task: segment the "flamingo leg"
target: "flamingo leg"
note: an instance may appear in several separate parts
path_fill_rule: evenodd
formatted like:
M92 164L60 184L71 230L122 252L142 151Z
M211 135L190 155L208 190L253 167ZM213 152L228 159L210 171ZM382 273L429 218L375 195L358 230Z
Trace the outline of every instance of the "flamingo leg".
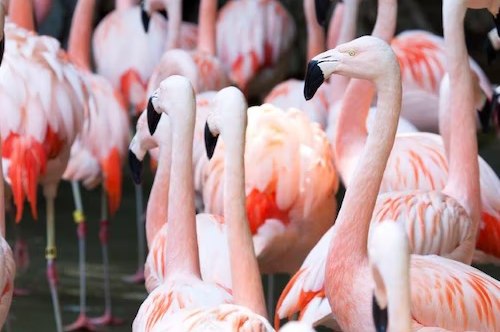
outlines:
M130 283L143 283L145 279L144 278L145 251L145 228L143 214L144 210L143 205L143 195L142 184L136 184L135 187L136 209L136 218L138 241L138 267L136 273L133 275L125 277L123 280Z
M72 190L76 208L73 215L77 228L77 232L79 248L79 259L80 281L80 312L75 322L69 325L65 326L64 330L67 331L86 330L91 331L95 331L95 328L90 321L86 314L86 233L87 229L79 185L77 181L72 181Z
M13 212L12 206L8 214L10 219L14 225L15 242L14 247L14 257L16 265L16 273L18 276L21 272L25 272L29 266L29 258L28 247L27 242L23 239L20 224L16 224ZM15 287L13 292L14 296L26 296L30 294L30 292L28 289Z
M120 325L124 322L122 319L114 317L112 313L111 291L110 286L109 263L108 247L109 233L109 225L107 209L107 200L105 192L103 188L101 196L101 218L99 235L101 244L103 263L104 287L104 294L105 308L103 316L91 319L92 324L99 325Z
M46 273L50 289L57 332L62 332L63 328L59 302L57 289L58 277L55 259L56 261L57 254L55 240L55 222L54 205L56 189L56 186L50 186L46 185L44 189L45 193L46 205L47 231L47 242L46 253L47 269Z

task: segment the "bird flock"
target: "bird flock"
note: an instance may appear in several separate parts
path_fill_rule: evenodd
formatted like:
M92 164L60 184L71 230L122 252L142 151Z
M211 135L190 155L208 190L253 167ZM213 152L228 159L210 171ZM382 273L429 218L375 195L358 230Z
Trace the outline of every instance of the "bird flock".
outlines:
M110 220L120 207L122 191L122 166L127 159L136 195L138 254L137 272L126 281L146 284L147 296L130 320L132 331L312 331L320 325L338 331L500 331L500 281L471 266L472 262L500 265L500 178L478 154L477 131L500 131L500 90L490 83L483 69L468 55L464 26L467 10L490 11L492 29L485 37L485 53L491 63L500 49L500 0L442 0L443 37L417 29L396 34L398 0L377 0L377 19L371 35L355 37L360 0L302 0L307 36L305 80L287 79L298 31L292 16L278 0L231 0L218 9L218 0L200 0L198 24L182 22L182 0L115 0L115 8L93 28L96 0L77 0L66 49L54 38L37 33L36 27L49 13L52 0L0 0L0 174L0 328L6 323L13 295L23 291L14 287L15 274L28 263L13 253L5 238L5 211L11 211L17 224L22 220L26 201L34 218L38 218L37 191L40 184L46 205L46 264L56 331L94 330L97 326L124 324L112 314L108 249ZM80 280L80 313L75 322L64 326L59 303L54 203L61 180L70 181L75 205L73 217L78 237ZM101 188L99 236L103 255L104 315L89 319L86 309L86 220L80 186L86 189ZM148 154L154 178L145 210L142 205L144 162ZM273 299L275 273L291 276L278 299ZM261 274L268 275L268 295L264 294ZM337 202L340 184L346 188L344 200ZM250 107L248 100L263 102Z

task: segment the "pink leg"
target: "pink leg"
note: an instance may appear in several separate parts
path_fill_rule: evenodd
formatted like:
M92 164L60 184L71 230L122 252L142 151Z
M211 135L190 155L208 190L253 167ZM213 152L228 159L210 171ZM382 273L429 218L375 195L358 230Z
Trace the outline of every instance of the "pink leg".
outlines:
M112 315L112 310L111 297L109 275L109 262L108 251L109 229L109 220L102 220L100 223L100 227L99 236L101 244L103 259L104 285L105 308L103 316L91 319L92 324L99 325L107 325L109 326L120 325L124 323L124 320L117 318Z

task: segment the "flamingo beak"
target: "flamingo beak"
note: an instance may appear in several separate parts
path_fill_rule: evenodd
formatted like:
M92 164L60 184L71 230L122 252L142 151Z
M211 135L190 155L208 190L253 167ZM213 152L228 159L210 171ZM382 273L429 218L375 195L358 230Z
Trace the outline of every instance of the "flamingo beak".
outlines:
M375 326L376 331L379 332L385 332L387 331L388 323L388 315L387 308L383 309L381 309L379 305L375 296L373 296L372 301L372 313L373 319Z
M318 24L323 26L326 22L328 14L332 5L332 0L315 0L315 7L316 17Z
M5 34L3 38L2 36L2 40L0 40L0 65L1 65L3 58L5 46Z
M488 37L485 42L485 48L487 56L487 61L490 66L494 61L496 58L496 51L493 46L490 39Z
M210 130L210 129L207 122L205 126L204 135L205 146L207 154L209 161L212 157L214 153L216 146L218 138L218 134L214 136Z
M160 114L156 111L152 102L153 97L150 97L148 101L147 110L147 116L148 128L151 135L153 135L156 130L156 129L161 118L161 112Z
M141 6L140 4L141 12L141 19L144 30L147 33L149 29L150 17L150 15L145 9L144 1L141 1Z
M138 159L135 154L132 150L129 150L128 158L129 166L131 172L132 178L135 184L140 184L142 180L142 168L143 162Z

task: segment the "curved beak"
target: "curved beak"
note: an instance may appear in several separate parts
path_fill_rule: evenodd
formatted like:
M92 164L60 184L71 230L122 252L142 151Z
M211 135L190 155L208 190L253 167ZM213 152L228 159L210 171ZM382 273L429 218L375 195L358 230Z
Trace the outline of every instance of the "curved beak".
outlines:
M491 41L488 37L485 42L485 49L487 56L487 61L490 66L495 60L496 58L496 51L493 46Z
M147 108L147 118L148 128L151 135L153 135L156 130L156 129L161 118L161 114L156 111L152 102L153 97L150 97L148 101Z
M332 0L315 0L315 6L316 18L319 25L323 25L326 23L328 15L332 6L333 2Z
M375 326L376 331L379 332L385 332L387 331L388 321L388 315L387 308L383 309L381 309L374 295L373 294L372 303L372 313L373 319Z
M135 184L140 184L142 180L142 166L143 162L138 159L133 151L129 149L128 157L129 167L131 172L132 178Z
M304 81L305 81L304 88L304 96L306 100L310 100L315 94L324 81L332 75L340 61L341 53L335 49L331 49L316 56L311 60L309 61Z
M141 19L144 30L147 33L149 29L150 18L150 14L146 11L144 3L144 0L141 2L140 9L141 7Z
M204 136L205 146L207 154L209 161L212 157L214 153L216 146L218 138L218 135L214 136L210 130L208 123L206 123L204 131Z
M5 34L0 41L0 65L1 65L3 58L5 46Z

